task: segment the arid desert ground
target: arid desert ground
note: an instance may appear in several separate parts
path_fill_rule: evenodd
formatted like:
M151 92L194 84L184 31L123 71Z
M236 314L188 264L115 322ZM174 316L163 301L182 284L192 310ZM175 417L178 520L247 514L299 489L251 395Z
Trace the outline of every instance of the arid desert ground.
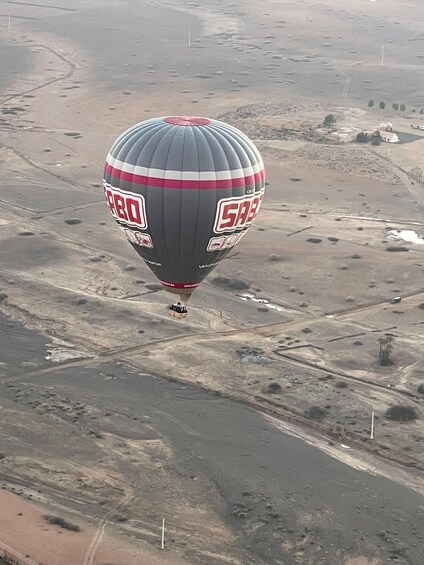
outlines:
M378 565L392 560L415 565L423 563L424 491L424 373L422 347L424 336L424 131L410 127L424 125L424 61L423 6L419 0L292 1L76 0L0 1L0 485L0 546L18 554L27 565L174 564L321 564ZM254 140L264 157L268 188L259 216L247 235L191 297L189 317L183 322L168 317L169 296L126 242L107 210L101 187L104 158L120 132L146 118L166 115L196 115L222 119L242 129ZM339 142L320 126L328 113L336 116L335 133L351 135L390 122L401 143L378 145ZM392 335L391 366L379 364L379 340ZM403 423L385 417L388 408L401 405L416 417ZM43 515L60 516L81 528L77 533L48 523ZM162 518L166 523L166 549L159 549ZM374 438L370 438L371 414L375 415Z

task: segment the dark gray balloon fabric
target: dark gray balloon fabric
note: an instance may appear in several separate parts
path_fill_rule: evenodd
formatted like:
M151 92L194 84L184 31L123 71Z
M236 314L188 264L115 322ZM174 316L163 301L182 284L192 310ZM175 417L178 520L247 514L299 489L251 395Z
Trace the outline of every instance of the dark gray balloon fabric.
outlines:
M245 134L224 122L205 118L178 116L155 118L136 124L121 135L113 145L107 157L104 169L104 192L110 211L131 244L167 290L189 295L241 238L255 219L264 196L265 176L263 162L258 150Z

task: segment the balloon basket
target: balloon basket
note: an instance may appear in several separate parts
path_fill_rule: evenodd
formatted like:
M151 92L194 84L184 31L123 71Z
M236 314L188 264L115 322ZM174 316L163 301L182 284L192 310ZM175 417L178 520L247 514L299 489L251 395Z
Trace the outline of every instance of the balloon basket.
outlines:
M169 315L174 318L179 319L183 319L187 317L188 311L184 303L179 302L172 304L169 308Z
M187 312L178 312L171 310L170 309L169 314L170 316L177 319L183 319L187 317Z

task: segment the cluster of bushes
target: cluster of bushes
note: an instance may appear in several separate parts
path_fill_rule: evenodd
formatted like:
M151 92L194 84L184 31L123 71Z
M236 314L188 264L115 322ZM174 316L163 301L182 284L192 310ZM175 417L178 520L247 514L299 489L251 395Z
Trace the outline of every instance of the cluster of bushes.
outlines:
M64 519L60 517L49 515L43 515L43 518L50 524L57 525L64 529L72 531L79 532L80 531L80 527L71 523L68 522Z
M246 290L250 288L250 284L244 281L239 279L235 279L224 276L218 275L213 278L211 282L216 286L223 289L228 290L234 290L238 291L242 290Z
M406 110L406 105L404 104L393 103L391 108L395 111L405 112ZM379 108L383 110L386 108L386 102L382 101L381 100L378 104ZM375 102L372 98L368 103L368 107L371 108L375 106ZM424 114L424 108L421 108L419 112L420 114ZM413 108L411 113L416 113L417 108Z
M393 405L386 411L385 416L388 419L401 422L412 421L418 418L418 414L415 408L410 406L404 405Z

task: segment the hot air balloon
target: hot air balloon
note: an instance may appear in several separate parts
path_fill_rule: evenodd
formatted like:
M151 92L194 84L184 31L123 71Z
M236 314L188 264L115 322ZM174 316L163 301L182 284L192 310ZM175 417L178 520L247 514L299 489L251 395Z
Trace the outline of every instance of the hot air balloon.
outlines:
M160 281L165 290L179 295L183 306L195 289L241 239L255 219L264 196L265 178L263 162L258 150L249 138L236 128L220 121L201 117L172 116L150 119L137 124L125 131L113 144L107 156L104 168L104 192L110 212L133 247Z

